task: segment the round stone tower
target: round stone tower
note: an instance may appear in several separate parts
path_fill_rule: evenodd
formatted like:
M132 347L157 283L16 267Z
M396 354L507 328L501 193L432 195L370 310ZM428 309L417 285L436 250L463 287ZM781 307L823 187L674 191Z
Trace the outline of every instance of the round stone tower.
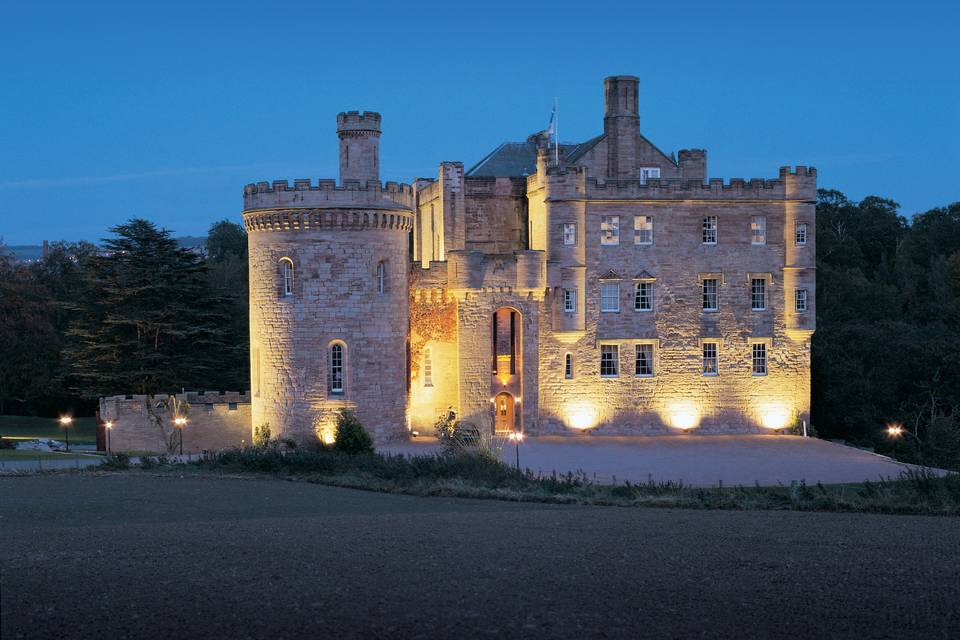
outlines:
M410 185L379 182L378 151L381 117L378 113L353 111L337 115L340 142L340 186L333 180L295 180L292 188L286 181L262 182L245 186L243 216L249 239L250 322L252 427L269 424L272 437L289 437L303 442L318 438L331 442L337 414L342 407L352 409L379 441L405 433L407 382L406 363L408 316L408 238L413 222L413 195Z

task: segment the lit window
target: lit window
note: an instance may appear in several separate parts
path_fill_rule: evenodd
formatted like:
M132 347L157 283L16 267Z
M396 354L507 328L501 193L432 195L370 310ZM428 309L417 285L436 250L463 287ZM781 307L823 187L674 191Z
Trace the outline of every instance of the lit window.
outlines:
M618 377L619 371L619 364L618 345L601 345L601 350L600 373L601 377Z
M563 241L564 245L576 245L577 240L576 227L577 227L576 223L563 223Z
M712 245L717 243L717 235L718 220L716 216L708 216L703 218L702 229L702 243Z
M432 378L432 363L431 352L429 348L424 349L423 367L424 375L424 387L433 387Z
M340 343L336 343L331 346L330 351L329 381L328 386L330 393L335 394L344 394L344 346Z
M635 311L653 311L653 282L640 282L636 284L635 295Z
M282 287L282 296L292 296L294 283L293 264L289 258L284 258L280 260L282 278L283 282Z
M649 245L653 243L653 216L634 216L634 227L635 235L634 237L636 245Z
M703 310L708 311L718 311L718 279L704 279L702 282L702 300Z
M619 312L619 283L601 283L601 312Z
M752 371L753 375L767 375L767 345L764 343L754 343L752 346Z
M577 309L577 300L576 289L563 289L564 299L564 311L567 313L575 313Z
M385 265L382 261L378 263L376 275L377 279L377 289L378 293L383 294L385 291Z
M603 216L601 222L601 245L619 245L619 216Z
M573 379L573 359L572 354L568 353L565 356L564 371L564 375L566 379Z
M751 242L755 245L761 245L766 244L766 216L751 216Z
M708 376L713 376L718 375L718 344L715 342L704 342L702 348L702 357L703 375Z
M803 246L807 244L807 223L803 222L800 222L795 224L795 246Z
M635 354L635 375L640 376L653 376L654 372L653 357L653 344L637 344Z
M762 278L755 278L751 280L751 309L754 311L763 311L766 307L765 303L766 301L766 280Z
M659 179L661 176L659 167L645 167L640 169L640 184L646 184L648 179Z
M807 301L808 296L807 293L807 289L795 289L795 312L800 313L806 312L808 308Z

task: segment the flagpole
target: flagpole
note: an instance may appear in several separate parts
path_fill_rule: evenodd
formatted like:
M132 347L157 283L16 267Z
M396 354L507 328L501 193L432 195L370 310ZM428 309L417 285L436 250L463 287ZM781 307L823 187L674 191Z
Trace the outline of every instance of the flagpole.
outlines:
M555 119L554 123L555 151L555 165L559 166L559 134L558 136L559 128L559 124L558 101L555 96L554 103L554 107Z

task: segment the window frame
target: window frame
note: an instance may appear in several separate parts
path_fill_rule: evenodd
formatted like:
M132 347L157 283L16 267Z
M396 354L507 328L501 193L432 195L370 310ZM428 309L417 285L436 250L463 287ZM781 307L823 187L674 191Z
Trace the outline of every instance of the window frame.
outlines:
M328 347L328 394L335 396L346 396L346 343L339 341L333 341ZM335 375L339 370L339 376ZM338 380L339 387L336 386ZM339 363L337 362L338 358L339 353Z
M577 246L577 222L566 222L562 224L562 241L565 246ZM568 240L572 234L572 241Z
M654 282L647 280L642 280L635 283L634 307L634 311L639 312L648 313L654 311ZM646 297L647 307L643 306L644 297L642 293L643 288L648 288L648 293Z
M620 215L601 215L600 235L601 246L618 246L620 237Z
M619 378L619 344L614 344L600 344L600 368L599 366L600 377L604 379L610 379ZM604 373L604 368L605 362L608 366L608 373ZM613 355L605 360L604 355ZM611 366L614 373L609 373Z
M795 288L794 303L794 313L807 313L809 309L809 296L808 289L804 287L799 288ZM803 302L802 309L800 304L801 298Z
M794 243L795 246L802 247L807 245L808 241L809 226L807 222L795 222ZM801 228L802 230L802 240L801 237Z
M620 295L620 282L600 282L600 313L619 313L620 311L619 299ZM604 296L604 288L613 288L615 292L615 308L605 308L605 301L610 300L612 296Z
M563 307L564 313L573 314L577 313L577 291L576 287L563 289Z
M656 347L654 343L650 342L640 342L635 344L635 350L634 369L635 377L640 378L653 378L656 374L656 366L655 362L656 354ZM641 366L640 355L643 351L649 353L649 361L647 362L648 372L644 373L640 372L640 364Z
M703 216L701 228L701 245L714 246L718 244L718 231L719 223L718 216L714 215ZM712 240L708 239L708 234L712 234Z
M762 246L767 244L767 219L766 215L752 215L750 222L751 235L750 237L752 246Z
M649 246L654 244L654 216L650 215L634 215L634 246ZM649 228L642 228L638 226L642 218L649 224ZM649 232L649 240L641 240L643 232Z
M766 302L767 302L767 278L752 277L750 281L750 293L751 311L756 312L762 312L767 310ZM756 306L759 299L760 306ZM759 291L757 286L759 282Z
M293 260L289 257L284 256L279 260L281 271L281 279L280 298L286 298L293 297L294 293L294 289L295 277Z
M715 277L701 278L702 311L710 313L717 312L719 311L719 301L720 279ZM712 283L714 288L712 295L714 304L709 307L707 303L709 294L707 290L708 283Z
M385 267L385 261L382 260L378 262L377 267L376 275L377 291L380 295L385 293L386 270Z
M641 185L647 184L647 181L651 179L661 179L661 169L658 165L657 167L641 167L639 170L639 180Z
M715 377L719 376L719 364L720 340L703 340L701 343L701 374L705 377ZM707 355L707 351L708 347L712 347L713 352L712 357ZM708 370L707 363L712 360L712 371Z
M573 357L572 353L567 352L564 357L564 379L573 379Z
M751 367L752 375L758 377L767 376L769 372L769 356L768 341L751 341ZM758 362L763 366L758 369Z

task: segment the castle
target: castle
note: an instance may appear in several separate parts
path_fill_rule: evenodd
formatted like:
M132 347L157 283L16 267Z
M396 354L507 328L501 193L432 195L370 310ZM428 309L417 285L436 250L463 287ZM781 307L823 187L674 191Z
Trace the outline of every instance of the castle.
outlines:
M707 152L695 148L667 156L640 132L638 78L619 76L606 78L603 134L579 144L558 144L543 132L521 142L502 144L467 171L461 162L441 162L436 179L416 179L412 185L379 182L380 114L350 111L337 115L341 180L259 182L245 186L243 218L249 235L252 424L270 423L274 436L332 439L336 413L350 407L379 440L430 432L437 418L451 407L485 432L543 434L729 433L780 430L808 419L810 390L810 341L815 328L815 169L782 167L776 179L707 179Z

